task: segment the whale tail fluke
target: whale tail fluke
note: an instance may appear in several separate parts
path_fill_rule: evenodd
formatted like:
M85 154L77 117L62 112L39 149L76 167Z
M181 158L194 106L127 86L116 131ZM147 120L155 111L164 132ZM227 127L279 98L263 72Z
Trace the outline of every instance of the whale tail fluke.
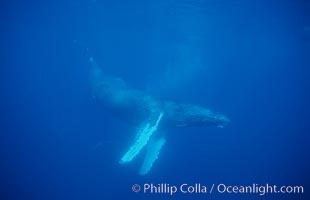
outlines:
M140 173L142 175L146 174L150 169L153 164L153 162L157 159L159 151L165 142L165 138L161 138L153 142L149 142L149 141L151 137L157 130L160 122L163 116L163 113L160 113L156 119L152 119L150 120L142 126L140 128L138 131L137 135L136 140L134 143L124 155L119 162L120 164L124 164L130 162L140 153L143 148L147 145L149 146L144 162L141 168Z

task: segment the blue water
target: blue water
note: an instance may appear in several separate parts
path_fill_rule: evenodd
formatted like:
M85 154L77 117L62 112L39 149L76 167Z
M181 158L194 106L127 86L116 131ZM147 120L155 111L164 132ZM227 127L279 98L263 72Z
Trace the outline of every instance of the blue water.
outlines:
M1 93L0 108L1 112L0 155L0 199L103 199L308 199L310 182L309 170L310 68L310 2L300 0L227 0L219 1L187 0L129 1L79 0L49 1L10 1L1 1ZM127 165L120 165L118 161L133 141L137 128L126 123L107 111L98 107L96 100L92 96L89 81L88 52L74 41L87 45L92 55L106 73L121 77L134 87L163 98L200 105L225 114L232 120L224 129L213 127L166 130L166 143L148 176L139 176L138 171L143 157L139 156L134 162ZM256 194L176 194L172 197L168 194L132 193L132 184L165 183L173 185L201 183L207 185L223 183L229 185L273 184L278 185L304 185L304 194L267 194L263 196Z

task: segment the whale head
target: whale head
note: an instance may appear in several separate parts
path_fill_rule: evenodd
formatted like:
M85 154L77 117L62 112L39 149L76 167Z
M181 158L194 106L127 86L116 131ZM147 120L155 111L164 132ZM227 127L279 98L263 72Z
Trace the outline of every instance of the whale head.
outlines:
M215 113L214 112L213 116L204 116L202 122L206 124L206 125L210 124L211 121L214 125L215 125L220 128L222 128L227 125L230 121L230 119L224 115L223 114Z
M229 118L222 114L214 112L210 110L203 107L192 105L193 106L188 106L188 112L187 117L188 117L187 121L192 122L190 123L194 126L216 126L222 128L227 125L230 121Z
M216 113L210 110L200 106L188 104L180 104L173 102L166 102L164 108L166 112L166 117L165 121L169 124L174 127L183 127L214 126L223 127L228 124L230 120L226 116L219 113Z

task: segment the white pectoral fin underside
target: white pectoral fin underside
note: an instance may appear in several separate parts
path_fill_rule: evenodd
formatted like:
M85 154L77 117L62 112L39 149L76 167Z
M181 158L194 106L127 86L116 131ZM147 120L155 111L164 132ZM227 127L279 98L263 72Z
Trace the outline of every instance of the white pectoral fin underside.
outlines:
M162 147L165 143L166 142L164 137L161 137L155 141L150 141L147 147L147 152L143 163L140 169L139 173L140 175L144 175L148 173L153 165L154 161L157 160L159 153Z
M140 153L144 146L145 147L148 143L148 148L146 156L143 164L141 168L140 173L142 175L147 173L150 169L153 164L153 162L157 159L159 151L165 142L165 138L159 138L158 140L150 142L149 141L151 137L156 131L161 120L163 116L163 113L159 113L156 118L152 118L145 123L139 129L137 135L136 140L134 143L124 155L119 162L120 163L122 164L130 162Z

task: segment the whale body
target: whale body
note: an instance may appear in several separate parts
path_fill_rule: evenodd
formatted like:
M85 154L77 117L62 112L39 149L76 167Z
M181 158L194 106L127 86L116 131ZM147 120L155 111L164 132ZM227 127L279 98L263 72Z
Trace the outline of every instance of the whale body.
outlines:
M111 77L106 75L99 66L95 63L93 58L90 56L91 69L90 78L93 95L100 104L106 109L118 115L119 117L135 126L139 127L135 142L133 144L121 159L119 163L124 164L130 162L140 153L145 146L147 147L147 152L144 161L140 170L140 174L143 175L147 174L150 170L154 162L158 157L160 150L165 143L165 137L159 133L162 129L201 126L214 126L223 127L230 121L225 115L214 112L206 108L196 105L175 102L158 98L136 89L129 87L125 81L120 78Z

